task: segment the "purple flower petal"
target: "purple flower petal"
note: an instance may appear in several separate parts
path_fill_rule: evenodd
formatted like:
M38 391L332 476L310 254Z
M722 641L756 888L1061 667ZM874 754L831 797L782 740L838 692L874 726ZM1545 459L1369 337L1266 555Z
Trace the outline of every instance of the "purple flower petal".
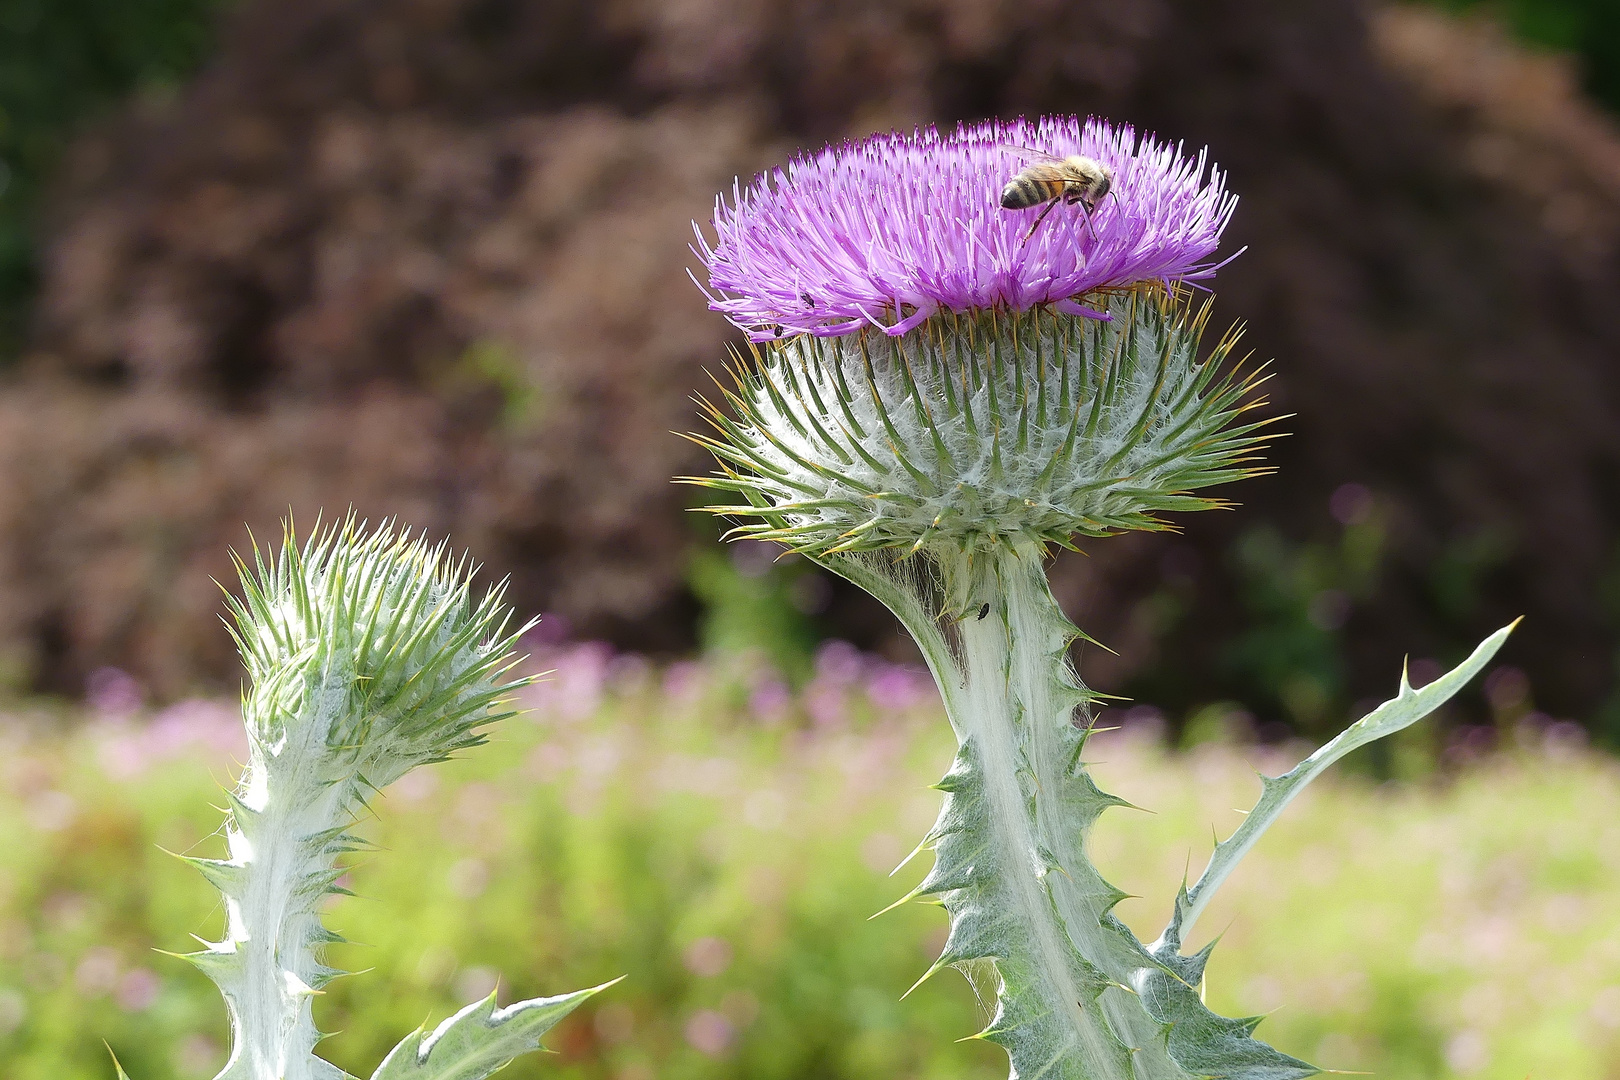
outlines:
M891 335L902 334L938 311L998 307L1016 310L1066 301L1063 310L1084 315L1071 301L1099 288L1128 286L1143 281L1195 281L1212 276L1221 264L1211 261L1236 202L1203 152L1190 158L1177 147L1095 119L1048 117L1033 123L1023 120L963 125L944 136L933 128L871 137L794 160L716 202L713 244L699 231L694 251L708 268L710 305L758 341L804 333L836 337L875 324ZM1027 151L1092 157L1114 170L1113 194L1098 203L1088 228L1082 206L1058 204L1031 235L1030 228L1042 207L1007 212L998 202L1006 182L1035 159Z

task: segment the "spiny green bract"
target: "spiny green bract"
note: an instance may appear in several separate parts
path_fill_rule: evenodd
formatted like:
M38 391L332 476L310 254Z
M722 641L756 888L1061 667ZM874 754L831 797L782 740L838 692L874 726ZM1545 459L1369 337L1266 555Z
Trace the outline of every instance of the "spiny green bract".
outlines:
M720 473L686 481L739 492L748 504L710 507L714 512L760 519L733 530L813 555L894 547L915 551L935 539L971 549L1014 538L1068 545L1073 535L1101 536L1126 529L1167 529L1159 514L1223 505L1191 492L1262 471L1252 464L1264 422L1232 424L1242 412L1261 403L1249 395L1257 380L1225 364L1237 338L1229 333L1201 363L1197 353L1210 308L1195 310L1160 286L1142 286L1101 298L1112 318L1108 322L1041 310L938 315L900 339L869 332L838 338L798 337L782 345L753 348L754 364L734 364L735 391L721 388L731 412L703 402L718 436L692 436L717 456Z
M255 547L252 569L238 558L243 597L227 599L236 623L232 630L253 684L244 702L244 718L254 741L271 748L289 739L288 725L322 724L332 782L354 784L357 797L393 781L409 769L483 742L480 729L512 714L495 708L517 684L501 682L514 660L511 650L521 632L506 634L509 617L501 586L492 587L476 605L470 596L468 561L448 558L446 548L384 526L368 534L352 519L297 546L290 534L278 555L269 564Z

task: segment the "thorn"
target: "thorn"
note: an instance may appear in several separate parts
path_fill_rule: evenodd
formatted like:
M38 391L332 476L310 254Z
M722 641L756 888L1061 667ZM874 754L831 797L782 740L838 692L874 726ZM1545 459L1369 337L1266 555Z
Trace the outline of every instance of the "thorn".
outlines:
M898 1000L903 1001L914 991L944 967L948 966L936 961L912 986L902 994ZM970 1036L971 1039L978 1036Z
M868 921L872 921L883 915L900 907L921 895L918 891L914 890L904 895L889 905L868 917Z
M312 988L293 972L289 971L283 971L283 983L288 993L296 997L303 997L324 996L324 991Z
M113 1050L104 1038L103 1043L114 1063L117 1074L118 1080L130 1080L127 1073L123 1069Z
M922 841L891 870L887 876L892 877L897 874L928 846L929 840L929 836L925 835Z

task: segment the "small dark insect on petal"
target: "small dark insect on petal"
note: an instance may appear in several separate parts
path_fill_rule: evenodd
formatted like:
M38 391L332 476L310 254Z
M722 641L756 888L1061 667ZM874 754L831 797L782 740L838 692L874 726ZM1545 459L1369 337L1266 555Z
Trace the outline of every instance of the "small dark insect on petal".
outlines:
M987 602L981 607L977 615L977 620L981 621L986 618L989 613L991 605Z
M807 306L814 307L815 303L814 299L806 292L801 292L800 297Z

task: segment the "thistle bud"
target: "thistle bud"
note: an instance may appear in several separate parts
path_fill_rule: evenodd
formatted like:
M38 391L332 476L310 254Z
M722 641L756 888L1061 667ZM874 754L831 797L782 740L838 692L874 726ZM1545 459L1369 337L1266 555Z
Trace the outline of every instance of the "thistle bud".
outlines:
M290 538L268 565L256 550L252 569L239 562L244 596L227 599L236 623L232 630L252 682L243 706L253 754L270 772L280 755L299 750L301 768L359 801L412 769L482 742L481 729L511 714L493 709L513 688L501 678L513 661L508 611L498 587L472 601L467 562L449 559L445 548L385 527L365 534L352 520L298 547Z
M467 562L448 559L445 548L384 528L368 533L352 519L299 547L291 534L269 563L255 547L252 567L239 561L243 596L227 601L236 620L232 631L252 680L242 708L249 741L249 765L229 798L228 859L184 858L220 890L226 911L226 936L184 957L215 981L227 1003L233 1034L232 1053L217 1080L344 1080L345 1074L313 1053L321 1034L314 1025L311 999L342 972L323 963L324 946L342 940L321 925L321 901L343 891L338 857L365 844L349 831L370 796L418 765L439 761L482 741L481 729L507 715L500 704L520 682L506 679L518 633L508 633L508 613L499 587L472 601ZM478 1080L539 1045L540 1036L598 988L496 1008L493 997L465 1008L430 1034L423 1028L406 1037L376 1072L379 1079L455 1076Z
M755 520L735 531L813 555L890 548L913 552L934 540L965 551L1021 541L1069 546L1071 537L1167 527L1161 514L1223 505L1195 491L1263 471L1252 463L1263 422L1234 425L1233 419L1253 405L1252 382L1224 366L1234 338L1223 338L1206 359L1197 354L1209 306L1190 313L1165 287L1146 286L1100 298L1107 321L1042 310L938 315L898 337L860 331L837 339L803 335L781 346L754 347L753 364L737 366L726 410L709 406L709 418L721 437L700 437L724 465L723 474L701 482L744 493L749 503L709 509Z

